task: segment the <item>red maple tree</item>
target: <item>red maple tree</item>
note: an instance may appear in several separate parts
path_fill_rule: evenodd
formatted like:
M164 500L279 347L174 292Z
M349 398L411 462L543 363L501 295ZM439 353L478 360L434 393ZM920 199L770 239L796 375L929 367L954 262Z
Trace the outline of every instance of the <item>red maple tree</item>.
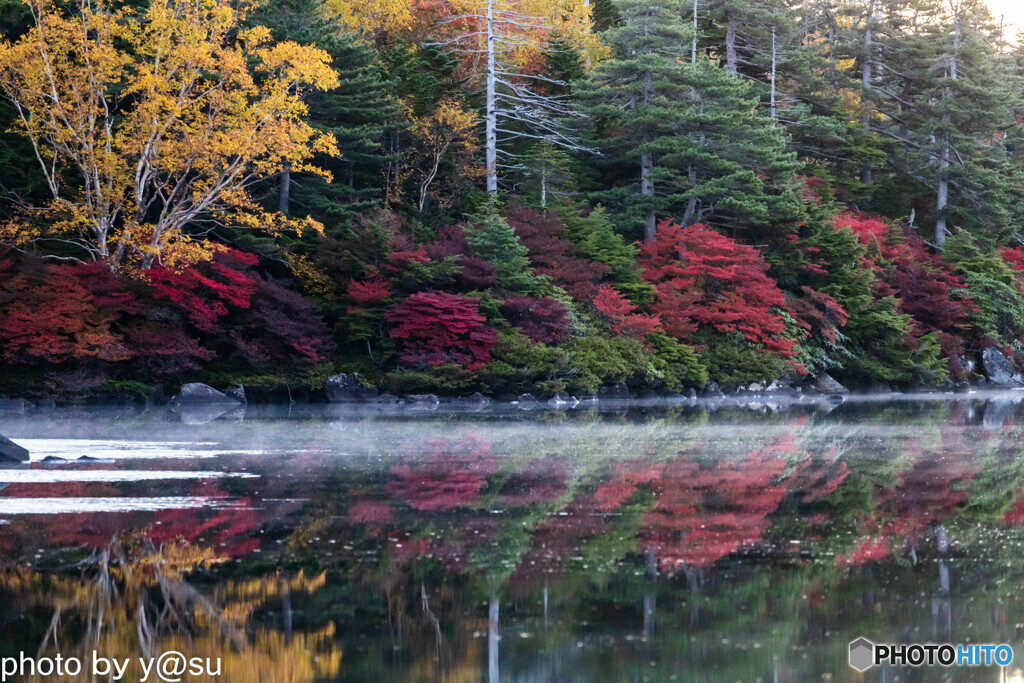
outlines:
M479 298L463 297L441 292L418 292L391 308L385 315L385 320L393 325L390 333L393 338L402 340L403 348L401 358L404 362L416 365L439 365L449 363L461 365L470 370L477 369L490 360L490 349L497 340L497 333L485 324L485 319L478 311Z
M733 240L702 224L694 224L684 228L665 219L658 225L655 240L641 245L640 263L645 280L656 287L656 295L653 310L660 316L668 333L685 341L696 329L706 327L721 332L739 332L750 342L786 357L794 355L795 340L784 337L786 331L783 319L776 310L785 306L785 297L775 282L767 276L768 267L756 249Z

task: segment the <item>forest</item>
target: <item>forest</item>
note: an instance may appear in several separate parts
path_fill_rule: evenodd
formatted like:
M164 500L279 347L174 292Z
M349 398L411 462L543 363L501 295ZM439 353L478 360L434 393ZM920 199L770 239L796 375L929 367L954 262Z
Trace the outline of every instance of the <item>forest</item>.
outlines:
M0 394L35 398L168 397L182 382L239 383L261 395L316 395L331 374L356 373L375 389L396 394L586 396L612 385L658 394L779 383L799 386L827 374L850 387L875 390L953 388L983 381L981 359L999 355L1024 370L1024 52L1017 37L976 0L148 0L0 0Z

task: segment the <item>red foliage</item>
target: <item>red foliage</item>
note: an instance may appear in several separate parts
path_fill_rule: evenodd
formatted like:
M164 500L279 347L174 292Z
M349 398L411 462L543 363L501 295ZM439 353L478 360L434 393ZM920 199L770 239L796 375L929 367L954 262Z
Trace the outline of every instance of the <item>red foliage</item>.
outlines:
M1012 248L1006 247L1001 247L1001 254L1004 261L1016 272L1024 271L1024 251L1019 247Z
M593 304L599 313L609 319L612 324L611 331L618 336L627 336L643 340L649 333L662 330L662 320L656 315L634 313L637 307L624 295L609 285L600 285L593 299Z
M596 283L611 270L607 265L594 262L579 256L575 242L565 237L566 227L554 212L542 213L532 208L520 205L511 205L507 219L522 244L528 249L530 261L536 273L550 277L553 283L563 288L575 299L588 300L594 296Z
M288 364L295 362L315 362L323 359L323 355L331 346L328 329L321 318L315 314L314 307L296 291L269 277L259 277L254 280L255 289L251 297L249 309L230 321L228 337L232 344L234 354L256 367L267 367L273 363Z
M870 244L876 241L880 246L885 244L890 228L888 223L880 218L857 212L848 211L837 214L833 218L833 225L836 229L849 228L863 244Z
M881 257L867 259L867 264L876 272L875 294L881 296L895 295L898 299L900 311L910 315L914 320L913 337L937 331L944 354L958 367L956 357L963 351L958 334L970 327L970 317L978 309L972 300L962 295L957 296L955 292L966 288L962 278L953 274L953 267L928 249L927 244L909 227L893 228L882 218L861 213L847 212L835 217L833 222L837 229L848 226L864 244L877 243ZM1003 249L1003 257L1012 265L1024 256L1019 250Z
M795 341L784 337L785 327L782 317L772 309L785 305L785 297L774 281L767 276L768 267L756 249L739 243L701 224L695 224L684 228L665 219L658 225L655 240L641 246L640 263L644 270L644 279L657 287L654 312L659 314L669 333L683 340L697 327L706 326L721 332L738 331L749 341L784 356L793 356Z
M563 303L551 297L544 297L537 299L523 295L512 295L499 305L501 312L510 323L519 329L534 342L543 343L556 343L563 340L569 336L569 310Z
M0 266L0 348L4 360L27 362L39 360L55 363L73 359L95 358L106 361L126 360L132 356L131 352L114 328L117 320L135 310L135 300L104 264L67 265L39 265L35 269L28 267L16 273L10 273L11 263L5 260Z
M212 261L179 271L175 271L159 266L148 271L147 277L151 285L154 299L165 299L177 306L188 318L189 322L202 332L217 332L219 319L228 313L228 305L248 309L251 297L256 288L256 281L241 270L256 264L257 256L227 248L216 253Z
M348 293L356 304L363 305L379 303L391 295L392 291L389 282L377 273L375 268L366 280L351 280L347 288Z
M497 340L497 333L485 324L485 320L478 310L479 299L458 296L440 292L423 292L413 294L409 298L393 307L385 315L385 320L393 324L391 337L403 340L402 360L407 363L433 365L455 363L471 370L477 369L490 360L490 349Z

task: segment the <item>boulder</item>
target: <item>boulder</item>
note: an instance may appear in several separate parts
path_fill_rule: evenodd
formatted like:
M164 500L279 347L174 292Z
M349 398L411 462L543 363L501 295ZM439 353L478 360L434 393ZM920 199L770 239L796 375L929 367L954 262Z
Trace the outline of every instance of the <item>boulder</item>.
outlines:
M993 347L987 347L982 354L982 364L985 375L991 383L1006 386L1019 386L1024 385L1021 375L1017 373L1011 362L998 350Z
M0 435L0 457L7 460L12 460L22 462L28 461L30 458L28 450L6 438Z
M542 405L531 393L525 393L520 395L515 403L520 410L530 411L540 409Z
M959 356L956 358L966 374L974 374L977 370L977 365L974 359L964 354Z
M759 393L765 391L765 387L764 383L752 383L745 387L746 391L752 393Z
M702 395L706 397L719 397L723 396L722 386L717 383L718 382L708 381L703 390Z
M247 405L247 401L244 387L240 384L237 384L225 390L225 395L236 400L243 405Z
M485 396L479 392L475 392L465 399L470 403L480 405L487 405L492 403L492 399Z
M217 404L235 405L239 405L240 401L217 390L203 383L190 383L182 386L178 395L171 401L176 406L188 405Z
M338 402L368 400L374 398L378 395L377 389L363 382L358 373L341 373L327 378L324 385L325 392L329 401Z
M689 399L694 399L697 397L697 393L695 389L691 387L691 388L687 389L685 393L685 396Z
M850 393L848 389L828 374L824 372L814 378L812 385L815 390L823 394L846 394Z
M440 400L438 396L434 394L411 394L406 396L407 403L414 405L436 405L440 403Z
M20 414L24 414L28 405L27 400L19 398L11 399L3 397L0 397L0 413Z
M598 394L601 399L626 399L630 398L630 393L626 384L621 382L616 384L601 386L599 389Z

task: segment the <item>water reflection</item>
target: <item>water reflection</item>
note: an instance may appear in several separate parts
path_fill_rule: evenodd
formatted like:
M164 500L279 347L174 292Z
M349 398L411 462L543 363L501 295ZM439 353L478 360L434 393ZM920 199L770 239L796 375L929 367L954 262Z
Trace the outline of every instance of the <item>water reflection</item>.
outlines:
M165 414L26 416L0 420L0 431L20 442L47 434L50 453L119 454L110 464L0 472L12 484L0 493L0 553L0 623L4 652L99 651L133 658L170 649L223 659L225 681L412 680L863 680L846 666L846 643L861 634L878 641L1010 642L1024 662L1024 599L1015 588L1024 578L1024 455L1020 440L1024 415L1015 395L990 400L851 402L830 410L731 408L711 412L692 405L564 412L435 414L393 420L300 408L290 417L268 414L187 426ZM994 680L997 672L977 669L943 672L872 671L865 680L921 679ZM56 425L76 443L52 439Z

